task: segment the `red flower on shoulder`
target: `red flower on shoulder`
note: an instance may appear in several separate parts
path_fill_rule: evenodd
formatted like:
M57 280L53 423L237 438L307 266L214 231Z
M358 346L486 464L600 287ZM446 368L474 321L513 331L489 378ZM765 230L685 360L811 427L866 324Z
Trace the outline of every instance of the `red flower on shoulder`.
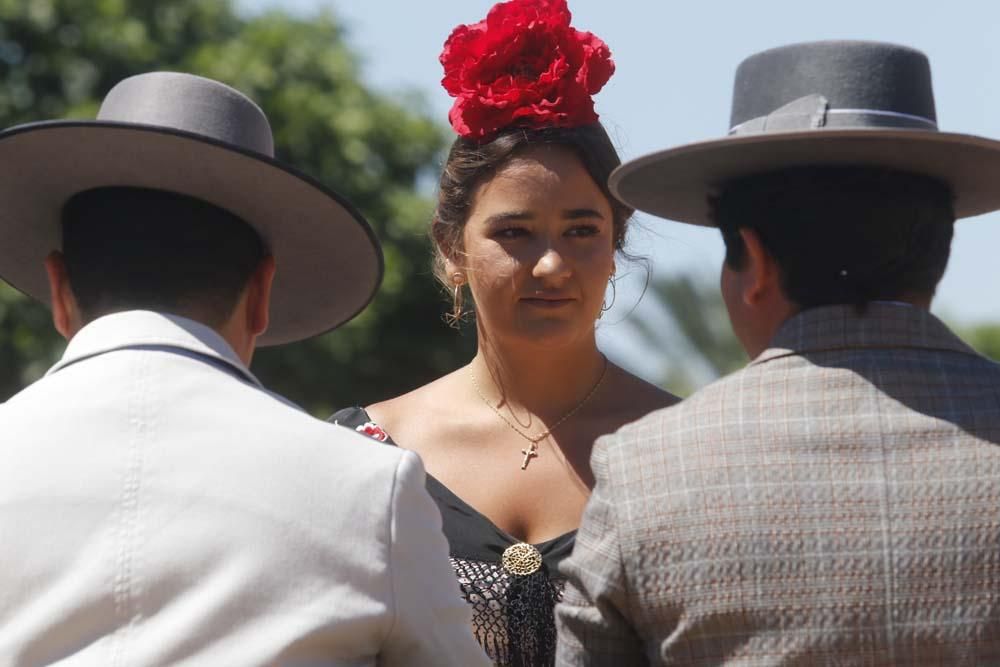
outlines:
M388 434L379 426L373 422L370 421L356 427L356 431L362 434L370 437L380 442L384 442L388 440Z
M487 139L506 126L543 127L548 126L571 127L597 122L592 96L601 90L615 70L608 46L593 34L570 27L571 16L565 0L511 0L494 5L485 20L473 25L459 25L449 36L440 57L444 70L443 86L456 100L449 114L450 123L460 136L480 140Z

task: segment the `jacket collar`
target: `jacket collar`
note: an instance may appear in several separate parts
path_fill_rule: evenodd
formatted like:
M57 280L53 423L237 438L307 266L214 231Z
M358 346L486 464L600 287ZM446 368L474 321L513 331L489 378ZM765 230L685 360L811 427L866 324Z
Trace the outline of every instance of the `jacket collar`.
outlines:
M170 348L179 349L205 357L257 386L261 386L259 381L242 362L228 343L214 329L193 320L175 315L150 311L136 310L116 313L101 317L87 324L71 339L61 359L46 374L54 373L71 364L115 350L130 348Z
M913 348L943 350L978 355L974 350L962 341L942 322L928 311L918 307L892 302L873 302L868 305L864 315L859 315L853 305L827 306L809 309L796 314L782 325L767 349L751 362L752 365L791 355L829 350L868 348Z

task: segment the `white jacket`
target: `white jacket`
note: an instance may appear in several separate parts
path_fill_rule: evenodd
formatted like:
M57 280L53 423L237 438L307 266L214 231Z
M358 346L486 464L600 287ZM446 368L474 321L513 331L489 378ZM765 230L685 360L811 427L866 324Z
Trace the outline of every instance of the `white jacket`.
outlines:
M374 447L362 436L312 418L263 388L215 331L190 320L143 310L106 316L87 325L72 339L62 360L43 378L0 407L0 665L147 666L365 665L466 666L489 664L469 630L469 613L450 567L439 512L424 489L424 472L419 457L400 448Z

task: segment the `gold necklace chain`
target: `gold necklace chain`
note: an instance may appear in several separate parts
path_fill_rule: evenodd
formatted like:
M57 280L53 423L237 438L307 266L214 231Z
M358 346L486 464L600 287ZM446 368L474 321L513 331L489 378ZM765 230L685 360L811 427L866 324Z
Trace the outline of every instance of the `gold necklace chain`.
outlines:
M536 436L532 436L526 433L504 416L502 412L490 402L484 394L470 366L469 375L476 392L483 402L511 429L530 443L529 448L520 450L524 457L520 470L525 470L531 459L537 457L538 443L547 437L557 428L575 414L588 402L601 386L605 378L609 364L605 356L603 369L600 377L584 398L574 407L551 426Z

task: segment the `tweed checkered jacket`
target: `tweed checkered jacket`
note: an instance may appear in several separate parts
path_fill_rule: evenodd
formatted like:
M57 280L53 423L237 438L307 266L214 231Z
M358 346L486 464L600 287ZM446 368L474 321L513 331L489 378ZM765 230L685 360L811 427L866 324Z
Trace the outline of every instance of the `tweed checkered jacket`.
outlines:
M875 303L862 318L849 306L807 310L785 323L770 347L745 369L710 386L675 407L658 411L598 441L591 459L597 483L583 519L573 555L562 566L570 584L557 612L560 665L1000 665L1000 367L972 351L927 311L903 305Z

